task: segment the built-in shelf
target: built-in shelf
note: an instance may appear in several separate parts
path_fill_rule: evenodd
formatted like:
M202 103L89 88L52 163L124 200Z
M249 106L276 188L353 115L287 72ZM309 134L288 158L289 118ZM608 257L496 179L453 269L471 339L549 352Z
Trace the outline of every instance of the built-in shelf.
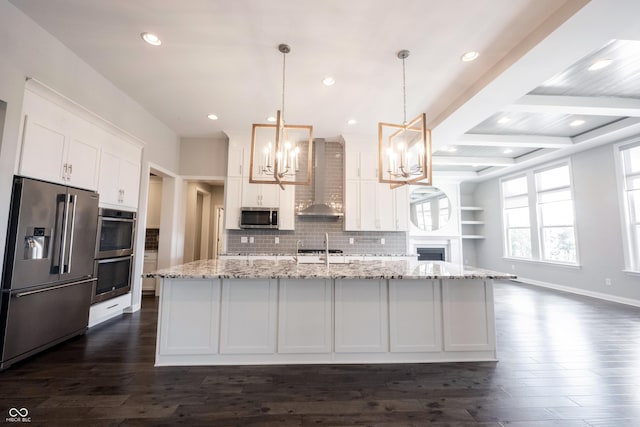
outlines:
M484 221L482 219L483 208L478 206L461 206L461 217L462 235L462 239L482 239L485 237L481 234L481 230L479 227L484 225Z

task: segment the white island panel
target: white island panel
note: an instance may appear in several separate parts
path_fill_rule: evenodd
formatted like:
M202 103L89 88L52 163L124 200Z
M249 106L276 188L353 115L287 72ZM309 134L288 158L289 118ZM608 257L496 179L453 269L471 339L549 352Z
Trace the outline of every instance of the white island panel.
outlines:
M481 281L465 279L459 280L443 280L443 307L444 345L445 351L479 351L495 349L495 333L493 303L493 282L489 280Z
M274 353L276 340L277 300L277 280L263 279L222 279L222 297L220 327L221 333L220 352L224 354L251 354Z
M287 279L280 281L279 296L279 314L278 353L330 353L332 349L332 282L328 280L306 280L304 281Z
M159 327L158 353L164 355L182 355L213 354L218 352L218 325L220 294L220 280L175 279L169 281L165 281L161 298L159 316L161 320Z
M335 353L353 353L388 352L387 285L387 280L335 280Z
M437 352L442 351L442 334L440 302L440 280L390 280L389 282L390 346L391 352Z

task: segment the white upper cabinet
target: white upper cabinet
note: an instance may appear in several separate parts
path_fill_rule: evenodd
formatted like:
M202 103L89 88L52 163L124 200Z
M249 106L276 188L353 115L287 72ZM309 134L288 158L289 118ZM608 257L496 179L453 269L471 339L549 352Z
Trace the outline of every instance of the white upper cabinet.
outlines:
M249 183L247 179L243 179L242 204L243 207L264 207L273 208L279 206L279 192L282 191L279 186L271 184L255 184Z
M377 145L375 145L366 150L345 149L345 180L356 179L378 180L378 156Z
M100 205L120 209L137 210L140 178L140 166L141 150L131 144L114 138L109 145L103 149L101 156L99 182L98 191L100 195Z
M241 200L242 188L242 177L227 177L225 184L225 208L224 213L225 217L224 226L227 230L231 229L235 230L239 229L240 219Z
M21 175L85 189L97 190L97 177L100 148L99 129L92 125L81 120L57 105L29 91L25 91L23 108L24 116L23 143L18 173Z
M244 172L243 168L244 158L244 151L242 147L234 146L230 145L228 151L227 176L232 177L242 177ZM248 176L248 169L246 172L246 176Z
M100 205L115 208L123 208L129 210L137 210L139 190L141 162L141 147L120 136L121 131L94 116L90 116L77 105L38 86L32 86L25 91L23 106L24 122L21 151L18 174L29 177L99 192Z
M279 187L275 186L279 191L279 230L295 230L295 186L291 185L286 187L281 191Z

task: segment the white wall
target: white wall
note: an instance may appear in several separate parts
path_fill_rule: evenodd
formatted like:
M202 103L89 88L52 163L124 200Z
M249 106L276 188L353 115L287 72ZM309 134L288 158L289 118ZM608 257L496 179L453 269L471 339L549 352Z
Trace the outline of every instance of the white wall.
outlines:
M228 138L224 137L219 139L211 138L182 138L180 142L180 174L184 176L225 177L227 173L227 154Z
M144 142L142 166L143 177L152 162L168 170L177 172L179 167L179 140L175 133L78 57L6 0L0 0L0 99L7 103L5 126L0 147L0 243L5 241L12 180L19 150L18 138L23 95L26 76L34 78L76 102L111 123ZM140 188L140 220L145 221L147 190L147 180L142 180ZM135 269L134 304L137 304L135 293L141 289L139 276L142 271L142 256L138 256ZM138 227L136 254L142 254L144 227ZM4 243L0 247L0 260L4 255Z
M630 299L640 303L640 280L623 272L624 266L622 232L612 144L610 144L575 154L571 158L576 216L579 268L559 266L547 264L503 259L502 222L501 206L498 178L478 184L474 195L475 201L485 209L485 239L477 243L476 255L479 267L514 273L523 278L572 288L580 293L593 294L604 294L614 300ZM605 278L611 278L612 286L605 286Z

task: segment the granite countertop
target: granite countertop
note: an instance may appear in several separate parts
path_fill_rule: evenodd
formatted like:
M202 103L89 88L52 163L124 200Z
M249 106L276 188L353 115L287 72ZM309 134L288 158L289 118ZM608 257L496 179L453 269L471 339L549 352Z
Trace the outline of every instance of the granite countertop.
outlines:
M143 277L162 278L236 278L240 279L261 278L340 279L438 279L442 278L455 279L508 279L517 277L514 275L438 261L419 261L415 260L385 261L355 261L348 263L338 263L327 266L323 263L313 264L299 264L291 260L272 260L260 259L252 260L220 259L196 261L161 270L151 273L144 274Z

